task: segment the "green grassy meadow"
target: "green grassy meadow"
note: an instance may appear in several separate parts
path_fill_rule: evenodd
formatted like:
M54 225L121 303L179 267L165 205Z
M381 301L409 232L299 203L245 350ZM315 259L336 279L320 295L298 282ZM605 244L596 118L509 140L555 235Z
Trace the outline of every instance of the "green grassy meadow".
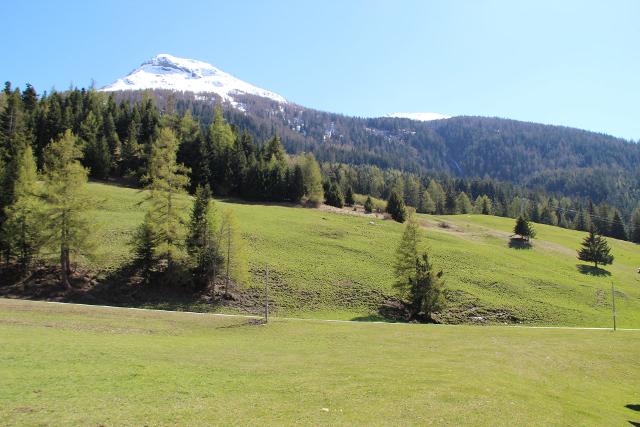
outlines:
M245 318L71 305L0 299L0 425L291 425L295 424L338 425L627 425L628 421L640 422L640 413L626 406L640 404L640 378L637 374L640 331L535 329L501 326L453 326L275 319L267 325L250 325Z
M532 249L509 248L509 237L514 224L514 219L477 215L434 216L418 215L424 230L423 246L429 250L437 267L443 270L450 293L450 305L442 320L452 322L468 322L470 318L482 318L491 322L512 321L538 325L607 326L611 325L611 282L615 285L619 327L640 327L640 275L635 271L640 265L640 247L631 243L609 239L615 259L614 265L605 267L610 275L596 276L580 272L576 252L585 233L536 224L538 236ZM394 295L392 268L394 252L403 228L401 224L369 217L349 215L298 207L263 204L215 202L218 208L234 210L239 220L253 276L247 287L263 287L262 272L267 265L270 269L272 306L278 315L340 319L377 319L377 307L385 297ZM89 186L97 201L91 213L95 221L98 247L89 265L96 270L116 269L130 258L130 248L127 244L136 225L142 221L145 207L139 204L145 196L138 190L93 183ZM180 199L186 219L190 209L190 199L186 195ZM447 222L448 228L442 228L441 222Z

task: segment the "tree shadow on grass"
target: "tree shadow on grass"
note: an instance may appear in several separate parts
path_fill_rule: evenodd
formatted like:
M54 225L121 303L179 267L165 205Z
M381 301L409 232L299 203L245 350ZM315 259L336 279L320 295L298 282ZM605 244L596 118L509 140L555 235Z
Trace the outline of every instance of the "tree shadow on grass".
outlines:
M611 276L611 273L608 271L600 268L596 268L595 266L580 264L578 264L577 267L578 271L583 274L594 276L602 277L607 276Z
M625 405L625 407L633 411L640 412L640 404L629 404ZM640 427L640 422L632 421L628 421L631 425L636 427Z
M520 250L528 250L533 248L533 246L531 242L520 238L511 237L509 241L508 246L510 248Z

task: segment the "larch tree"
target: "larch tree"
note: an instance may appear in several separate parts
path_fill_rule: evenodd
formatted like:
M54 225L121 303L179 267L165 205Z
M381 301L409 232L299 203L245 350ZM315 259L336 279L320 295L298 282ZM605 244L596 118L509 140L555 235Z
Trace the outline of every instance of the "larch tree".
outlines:
M189 184L188 169L182 165L177 163L177 154L179 147L179 142L172 130L168 128L162 128L157 138L153 141L146 174L143 178L147 184L146 189L150 191L149 221L156 245L154 251L159 260L164 260L167 264L167 271L170 275L174 270L174 264L180 253L180 247L183 240L183 225L179 210L175 203L176 196L186 192L186 188Z
M317 206L324 200L324 193L322 183L322 174L318 163L312 153L309 153L302 158L302 166L304 181L305 195L309 204Z
M87 181L88 171L81 164L79 160L83 155L76 136L68 129L60 139L54 141L45 149L44 186L44 196L47 203L46 212L46 218L48 243L59 251L60 257L61 281L66 287L70 288L69 276L72 272L71 265L71 255L89 254L95 243L92 237L92 226L87 214L88 209L92 206L92 200L87 191Z
M456 201L456 211L461 214L467 214L472 212L473 208L473 207L469 198L465 192L462 192L457 196Z

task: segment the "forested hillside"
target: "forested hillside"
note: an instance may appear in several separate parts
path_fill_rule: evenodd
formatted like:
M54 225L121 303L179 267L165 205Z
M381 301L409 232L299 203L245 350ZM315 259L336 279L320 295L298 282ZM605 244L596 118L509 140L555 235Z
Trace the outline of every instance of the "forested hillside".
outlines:
M251 199L298 202L308 191L309 170L316 160L299 154L312 152L321 163L323 189L315 189L314 203L323 201L322 192L336 196L326 202L339 205L348 191L386 199L394 192L420 212L441 214L475 212L515 217L524 213L536 222L584 230L595 224L603 235L640 242L640 168L640 145L593 132L492 118L459 117L427 123L395 118L363 119L322 112L248 95L236 97L240 108L233 108L216 96L162 91L103 93L90 90L75 90L38 95L33 87L13 89L9 83L0 94L2 160L7 166L3 207L11 203L11 161L24 142L32 147L39 168L43 168L45 148L68 129L78 136L82 147L82 162L93 178L124 180L135 186L143 186L152 144L163 127L171 128L178 140L177 161L187 167L191 192L199 185L209 184L215 195L231 195ZM224 110L215 114L216 105Z
M244 112L228 106L225 110L226 118L239 129L245 129L258 140L264 140L276 133L280 136L287 151L294 153L312 151L319 161L360 165L374 165L384 169L395 169L422 174L440 174L463 178L488 178L502 182L509 182L558 196L576 197L616 206L629 216L640 199L640 144L606 135L572 128L485 117L454 117L450 119L425 122L394 118L359 118L318 111L292 104L281 104L262 98L247 95L240 98ZM181 112L188 110L206 126L211 120L215 97L153 90L153 95L162 110L168 102ZM139 100L144 95L140 92L117 93L118 99Z

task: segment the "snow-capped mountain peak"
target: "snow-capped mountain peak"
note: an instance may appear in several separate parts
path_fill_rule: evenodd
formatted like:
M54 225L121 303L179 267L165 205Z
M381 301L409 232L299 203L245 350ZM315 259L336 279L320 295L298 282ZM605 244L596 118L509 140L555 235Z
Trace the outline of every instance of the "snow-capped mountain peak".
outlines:
M243 94L249 94L271 99L280 103L287 103L285 98L273 92L257 87L224 72L208 63L196 60L181 58L166 54L159 54L143 64L126 76L101 89L103 91L141 90L148 89L165 89L183 92L206 93L214 93L235 105L234 95Z
M422 121L428 121L446 119L450 118L450 116L444 115L439 113L427 112L412 112L414 113L406 112L398 112L392 113L387 115L387 117L396 118L405 118L413 120Z

